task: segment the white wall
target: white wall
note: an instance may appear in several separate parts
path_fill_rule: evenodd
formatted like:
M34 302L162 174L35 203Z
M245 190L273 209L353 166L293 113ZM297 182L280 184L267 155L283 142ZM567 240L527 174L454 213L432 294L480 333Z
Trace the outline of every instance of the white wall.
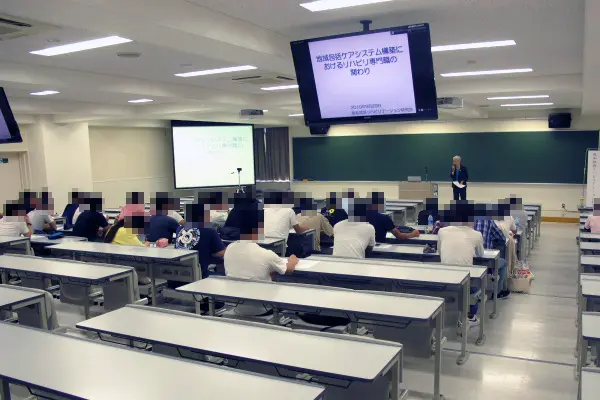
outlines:
M94 191L103 192L106 207L119 207L125 203L126 192L139 191L145 192L148 201L152 192L161 191L171 191L173 187L171 146L166 129L162 128L99 127L89 127L93 187Z
M418 134L476 132L509 132L542 131L549 130L547 119L498 120L490 119L475 120L398 123L333 126L329 132L329 136L374 135L389 134ZM543 205L544 216L578 216L576 211L585 185L565 184L508 184L478 183L474 182L469 184L468 193L468 198L472 200L491 201L495 199L507 197L512 194L522 197L526 202L539 203ZM397 198L397 191L394 184L383 182L293 182L293 189L297 191L310 192L319 197L324 196L327 191L341 191L347 188L352 188L358 191L361 195L374 190L382 191L390 198ZM600 118L575 118L572 125L573 130L600 130ZM452 192L449 182L439 182L439 196L441 202L449 202L452 197ZM290 137L307 137L311 136L308 128L301 126L290 127ZM563 202L572 213L565 213L560 209ZM293 177L293 159L291 159L291 169ZM290 142L290 153L293 158L293 153Z
M19 193L23 188L23 184L21 178L20 158L19 153L13 152L0 152L0 158L8 158L8 163L0 164L0 189L0 211L2 211L3 207L7 200L17 200Z

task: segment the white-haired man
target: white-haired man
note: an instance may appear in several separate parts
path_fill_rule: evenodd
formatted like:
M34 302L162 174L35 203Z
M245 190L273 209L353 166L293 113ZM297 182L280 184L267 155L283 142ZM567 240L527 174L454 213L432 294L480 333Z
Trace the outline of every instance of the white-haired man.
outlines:
M469 179L468 170L466 166L462 165L461 161L461 157L457 155L453 157L453 161L451 173L454 200L466 200L467 183ZM459 187L455 184L458 182L463 187Z

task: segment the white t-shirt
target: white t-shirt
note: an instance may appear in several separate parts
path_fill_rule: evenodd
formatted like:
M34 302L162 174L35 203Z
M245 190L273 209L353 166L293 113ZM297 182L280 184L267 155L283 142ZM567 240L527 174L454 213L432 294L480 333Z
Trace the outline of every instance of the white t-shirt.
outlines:
M448 226L440 229L438 233L438 249L440 253L441 262L445 264L464 265L473 266L473 256L481 257L484 253L483 238L481 233L468 226Z
M30 212L29 211L28 216L32 225L32 231L42 231L45 224L49 224L54 221L54 218L51 216L49 211L45 210L34 210Z
M24 217L14 217L4 216L0 221L0 236L7 236L18 237L29 233L29 229L24 221Z
M334 227L334 247L333 254L334 256L354 258L365 258L365 254L367 247L376 245L375 236L375 230L373 226L366 222L354 222L346 220L337 223Z
M224 257L224 264L226 275L231 277L264 281L271 281L271 273L276 272L283 275L287 270L287 263L286 259L281 258L275 253L260 247L258 244L248 241L239 241L230 244L227 248ZM246 304L238 305L235 310L236 314L243 315L260 315L270 310L261 304Z
M293 210L290 208L266 206L264 209L264 236L273 238L277 238L287 240L291 229L298 224L297 221L296 215Z

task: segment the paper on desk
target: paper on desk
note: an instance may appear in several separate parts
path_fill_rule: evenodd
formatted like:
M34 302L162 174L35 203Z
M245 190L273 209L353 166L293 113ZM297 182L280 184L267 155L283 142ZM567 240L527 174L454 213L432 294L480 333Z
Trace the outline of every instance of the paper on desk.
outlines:
M454 181L453 184L455 186L461 189L466 187L465 186L465 185L460 184L458 181Z
M302 270L306 270L310 269L320 262L318 261L310 260L300 259L296 267L296 269Z
M390 244L377 244L376 247L376 249L388 249L392 247Z

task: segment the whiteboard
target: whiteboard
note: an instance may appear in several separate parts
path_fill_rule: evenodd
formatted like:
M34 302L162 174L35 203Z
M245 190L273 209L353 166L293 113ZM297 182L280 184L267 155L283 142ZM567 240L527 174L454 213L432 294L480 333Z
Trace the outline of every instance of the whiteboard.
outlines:
M600 151L596 150L588 150L587 171L586 201L586 206L593 207L595 198L600 198Z

